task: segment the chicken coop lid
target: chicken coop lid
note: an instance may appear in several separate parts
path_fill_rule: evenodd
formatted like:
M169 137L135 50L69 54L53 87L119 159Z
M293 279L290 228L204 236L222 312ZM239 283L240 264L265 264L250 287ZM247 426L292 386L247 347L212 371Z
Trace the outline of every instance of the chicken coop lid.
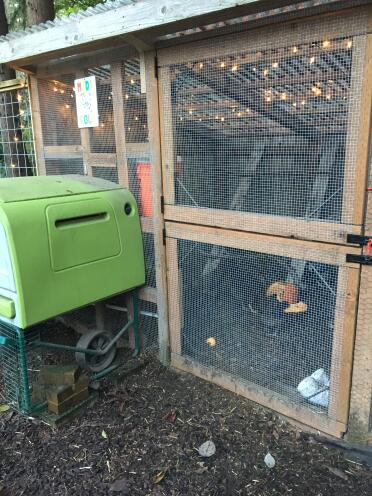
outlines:
M0 203L6 203L31 200L61 196L65 196L117 189L122 189L122 186L103 179L76 175L65 175L63 176L43 176L15 178L5 178L0 181Z

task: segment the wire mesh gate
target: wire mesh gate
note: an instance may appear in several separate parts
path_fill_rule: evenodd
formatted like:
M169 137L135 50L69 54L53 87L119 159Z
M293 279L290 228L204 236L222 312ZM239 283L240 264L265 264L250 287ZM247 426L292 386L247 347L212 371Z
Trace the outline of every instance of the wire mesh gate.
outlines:
M160 83L160 105L163 113L162 132L163 173L169 283L168 287L172 360L173 364L228 387L307 424L336 435L346 430L359 267L346 264L346 233L361 232L362 218L358 204L363 193L358 182L358 142L365 54L367 14L360 12L337 17L273 26L159 51ZM302 395L300 383L318 379L322 376L316 394Z

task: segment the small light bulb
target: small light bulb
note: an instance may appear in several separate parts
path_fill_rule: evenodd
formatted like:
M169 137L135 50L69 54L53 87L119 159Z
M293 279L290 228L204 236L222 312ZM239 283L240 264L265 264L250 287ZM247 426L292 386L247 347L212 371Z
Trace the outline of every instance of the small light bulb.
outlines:
M129 95L127 94L125 94L125 99L128 100L129 99Z
M10 164L11 168L15 168L17 166L13 163Z
M305 99L304 101L303 99L301 102L301 106L302 104L304 106L306 103Z
M297 105L297 103L295 101L293 104L293 107L296 107Z
M286 100L287 98L287 94L284 92L283 92L280 97L282 101L283 100Z
M310 57L309 62L310 64L314 64L315 60L315 59L314 55L313 57Z
M61 89L60 92L62 94L66 93L65 92L65 90Z
M346 45L348 49L352 48L353 43L352 40L347 40L347 41Z
M221 122L224 122L225 118L223 117L221 117Z
M266 97L266 102L270 103L271 101L271 97L269 96Z
M14 136L13 140L16 142L20 141L18 140L20 139L16 136Z
M330 100L331 99L331 95L329 94L327 94L326 97L327 100Z
M129 132L131 129L131 127L129 125L127 129L128 129Z
M135 116L135 121L138 121L138 116Z
M278 62L274 62L272 65L273 68L278 68L278 64L279 66Z
M268 69L264 69L263 74L265 76L267 76L269 72L269 70Z
M225 68L226 65L224 61L223 60L220 64L220 68Z
M57 87L54 87L53 90L55 92L59 91L58 90Z
M330 41L328 40L324 40L322 44L323 48L329 48L330 46Z
M231 72L236 72L238 70L238 66L236 65L237 64L233 65L231 69L233 71Z
M132 79L131 78L130 82L132 85L136 82Z
M201 61L199 64L199 69L202 69L203 68L203 64Z
M298 47L296 46L295 46L292 48L292 52L295 53L299 52L298 51Z
M188 112L190 116L191 114L192 116L193 111L191 108Z
M68 105L67 103L65 106L66 109L69 109L70 107L69 103Z
M106 125L102 122L101 124L100 124L101 129L102 128Z
M238 112L237 115L239 117L241 117L242 113L240 112Z

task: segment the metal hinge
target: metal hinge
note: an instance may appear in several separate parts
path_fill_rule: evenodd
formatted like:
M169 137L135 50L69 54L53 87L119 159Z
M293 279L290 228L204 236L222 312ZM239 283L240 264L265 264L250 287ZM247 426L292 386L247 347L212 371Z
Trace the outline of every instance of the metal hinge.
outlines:
M164 198L163 194L160 198L161 208L161 213L164 214Z
M163 228L163 244L165 247L166 243L166 230L167 229Z
M360 254L362 255L351 254L347 254L346 257L346 262L362 264L363 265L372 265L372 256L366 255Z
M346 262L357 263L364 265L372 265L372 236L366 236L351 234L347 234L347 242L353 244L358 244L361 248L365 248L365 253L361 254L346 254Z
M348 234L347 237L347 242L352 244L356 244L362 247L367 246L372 242L372 236L365 236L353 234Z
M158 78L158 58L159 57L155 56L154 65L155 63L154 68L154 75L157 80Z

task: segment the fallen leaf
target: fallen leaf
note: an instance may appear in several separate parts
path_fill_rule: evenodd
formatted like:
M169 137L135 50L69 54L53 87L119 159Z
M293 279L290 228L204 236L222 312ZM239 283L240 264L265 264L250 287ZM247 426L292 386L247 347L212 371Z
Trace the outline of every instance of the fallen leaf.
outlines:
M106 432L104 431L106 430L102 430L101 436L103 437L101 438L108 439L108 436Z
M124 478L116 480L112 485L111 483L110 490L112 492L119 492L123 495L129 495L130 488L127 479Z
M8 411L9 409L10 411L10 406L5 404L0 404L0 413L4 413Z
M280 436L279 437L279 433L274 429L272 433L272 434L276 441L278 441Z
M335 467L333 467L327 466L327 468L330 472L346 481L348 480L348 476L341 470Z
M163 419L173 423L176 421L177 415L177 411L175 410L170 410L163 418Z
M166 470L162 470L164 471L160 471L159 473L154 476L153 481L155 484L159 484L164 478L166 474Z
M275 467L276 462L273 456L269 453L267 453L264 459L264 461L267 467L270 468L270 469Z

